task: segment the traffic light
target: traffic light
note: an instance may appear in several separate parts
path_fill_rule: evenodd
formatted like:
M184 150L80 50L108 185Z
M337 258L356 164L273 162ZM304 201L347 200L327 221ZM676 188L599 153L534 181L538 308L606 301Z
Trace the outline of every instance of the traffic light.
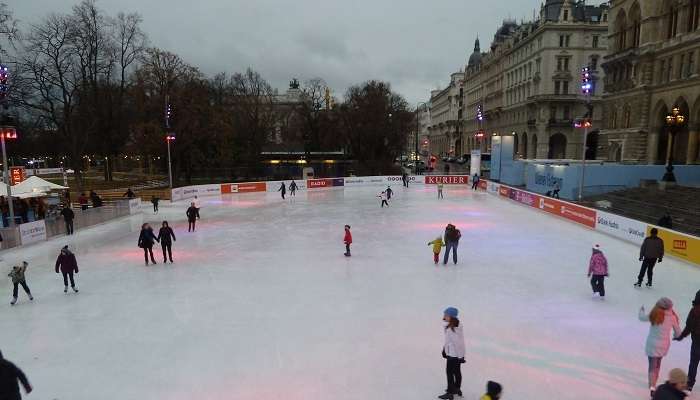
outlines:
M589 67L583 67L581 74L581 85L582 93L587 96L592 94L593 90L593 81L591 72Z

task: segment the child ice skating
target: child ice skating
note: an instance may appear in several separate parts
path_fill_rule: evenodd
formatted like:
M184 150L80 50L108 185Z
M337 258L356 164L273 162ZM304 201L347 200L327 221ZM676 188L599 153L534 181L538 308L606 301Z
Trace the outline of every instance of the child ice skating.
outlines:
M606 258L603 253L599 244L595 244L592 249L592 253L589 264L588 277L591 278L591 285L594 297L598 296L602 299L604 299L605 295L604 279L609 276L608 269L608 263Z
M453 307L448 307L444 312L443 320L444 322L444 331L445 339L442 354L446 361L447 388L446 393L437 397L444 400L452 400L455 395L462 397L461 386L462 377L461 374L461 364L465 362L465 344L463 330L458 318L458 310Z
M70 280L71 288L76 294L80 291L75 287L74 277L74 273L77 274L79 273L76 257L68 248L68 246L63 246L55 264L55 272L57 273L61 272L63 276L64 286L64 293L67 293L68 289L68 280Z
M687 377L685 372L682 369L676 368L670 371L668 380L657 388L653 397L652 400L681 400L687 397L687 395L684 391L686 387L690 388L687 384Z
M26 270L29 264L25 261L23 261L22 266L14 266L11 271L8 275L12 280L13 286L13 299L10 304L12 305L16 304L18 297L18 286L21 285L29 298L30 302L34 299L26 282Z
M351 229L350 225L345 225L344 229L345 229L344 243L346 247L346 253L344 254L347 258L351 256L350 247L353 241L352 236L350 229Z
M428 243L428 246L432 245L433 247L433 259L436 266L439 263L439 259L441 250L444 245L442 238L439 235L436 239Z
M638 317L640 321L650 322L650 326L645 347L645 351L648 358L648 386L653 398L660 370L662 358L668 354L671 342L671 330L674 337L679 337L681 334L678 317L673 309L673 302L669 299L665 297L659 299L654 307L648 315L642 305Z
M385 207L384 206L385 204L388 208L389 205L387 200L387 196L386 191L382 191L377 197L381 199L381 208Z
M443 199L443 192L444 184L442 183L438 183L437 188L438 195L438 199Z
M486 393L479 400L500 400L502 392L502 387L499 383L491 381L487 381L487 389Z

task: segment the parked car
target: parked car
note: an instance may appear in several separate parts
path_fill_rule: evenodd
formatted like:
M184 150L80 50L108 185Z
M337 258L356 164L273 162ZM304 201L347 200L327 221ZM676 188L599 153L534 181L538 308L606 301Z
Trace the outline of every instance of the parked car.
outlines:
M456 162L460 165L462 165L468 163L470 159L470 156L466 154L458 158Z
M451 163L455 163L457 161L457 157L453 156L449 156L451 157L448 157L447 162Z

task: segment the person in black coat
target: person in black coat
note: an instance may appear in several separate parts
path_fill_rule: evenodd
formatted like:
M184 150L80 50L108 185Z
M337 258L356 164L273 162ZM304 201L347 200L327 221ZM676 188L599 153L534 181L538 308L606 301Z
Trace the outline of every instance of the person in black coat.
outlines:
M683 391L686 387L687 376L683 370L677 368L670 371L669 378L667 382L659 386L656 390L652 392L652 400L684 400L688 395Z
M142 248L144 251L145 264L149 266L149 253L151 261L155 266L156 263L153 255L152 248L155 241L158 241L158 238L154 235L153 230L148 223L143 223L142 227L138 241L138 247Z
M0 399L5 400L20 400L21 396L18 381L22 384L27 394L31 393L33 389L22 370L17 367L11 362L3 358L2 352L0 352Z
M700 362L700 291L698 291L692 303L693 306L687 317L685 329L684 329L679 337L673 340L680 341L690 335L692 341L690 353L690 359L688 371L687 389L692 392L696 380L698 365Z
M151 201L151 202L153 206L154 213L158 213L159 209L159 204L160 198L156 196L152 196Z
M173 229L169 227L168 222L163 220L157 239L161 244L163 256L163 263L167 263L166 252L168 256L171 263L173 263L172 252L172 241L176 241Z
M198 216L198 210L196 207L194 202L192 202L190 207L187 209L186 213L188 220L188 232L192 232L195 231L196 220Z
M66 229L66 234L68 235L72 235L74 230L73 227L74 226L73 221L75 217L74 213L70 207L70 203L67 204L63 206L65 207L61 210L61 214L64 218Z
M285 199L286 191L286 187L284 182L282 182L280 188L279 187L278 192L281 192L281 195L282 199Z

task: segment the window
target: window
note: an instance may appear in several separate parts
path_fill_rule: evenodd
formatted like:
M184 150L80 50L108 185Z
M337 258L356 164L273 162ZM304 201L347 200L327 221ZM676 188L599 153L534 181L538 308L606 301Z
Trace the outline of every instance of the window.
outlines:
M563 20L568 22L569 12L568 10L564 10Z
M557 112L557 107L555 106L550 106L550 119L555 121Z
M571 35L566 35L565 38L565 47L569 47L570 43L570 39Z
M564 69L565 71L569 71L569 58L565 58L564 61Z
M700 16L700 0L691 0L688 10L688 32L692 32L698 29L699 22Z
M667 18L667 38L669 39L675 37L677 33L678 21L678 12L679 14L678 8L673 7L670 11Z
M599 46L599 35L593 35L592 42L592 47L594 48L598 48Z
M695 74L694 56L694 52L690 52L689 54L688 52L688 65L687 76L691 76Z
M560 94L561 88L561 82L559 81L555 81L555 89L554 94L556 95Z
M667 60L667 67L666 71L665 82L669 82L671 80L673 69L673 57L672 57Z
M658 81L659 83L663 83L664 81L664 76L666 68L666 62L665 60L661 60L660 62L659 73Z
M570 106L564 106L563 109L563 118L564 120L568 120L571 119L570 110Z
M562 90L564 95L569 94L569 82L567 81L563 81L563 88Z
M676 78L679 79L685 77L686 66L685 65L685 58L687 57L683 53L680 57L680 61L678 70L676 74Z
M564 47L565 41L565 37L564 35L560 35L559 38L559 47Z
M591 56L590 62L590 66L591 70L597 70L598 56Z
M562 71L563 69L563 58L559 57L558 59L557 57L557 71Z

